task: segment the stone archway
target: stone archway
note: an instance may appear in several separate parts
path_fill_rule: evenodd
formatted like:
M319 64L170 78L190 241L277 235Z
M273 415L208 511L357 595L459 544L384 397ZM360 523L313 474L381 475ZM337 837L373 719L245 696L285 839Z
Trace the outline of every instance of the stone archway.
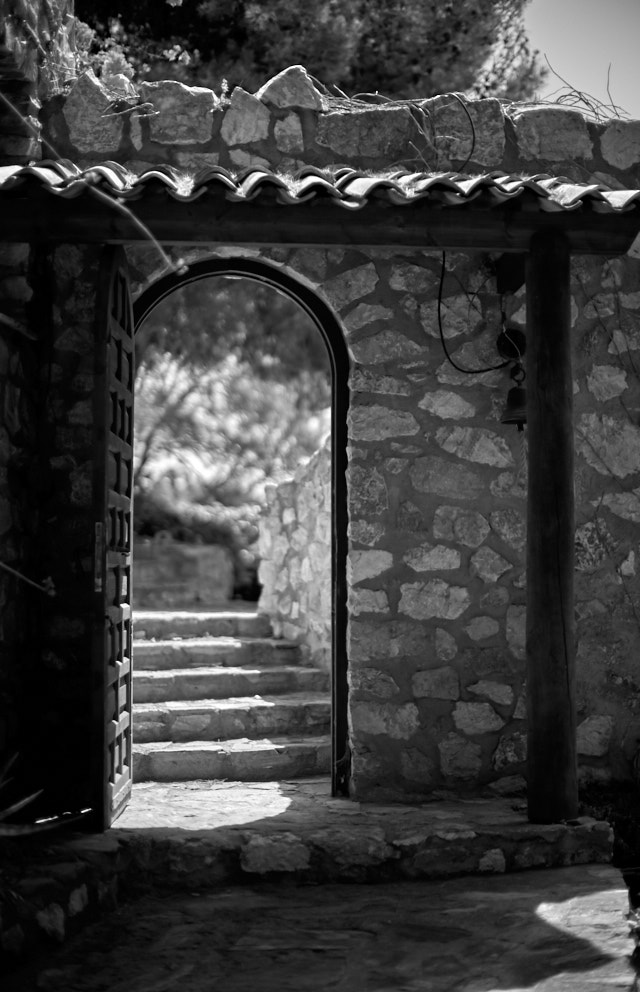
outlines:
M146 285L133 304L136 330L156 306L174 291L191 283L214 276L234 276L258 281L288 296L310 317L320 333L326 349L331 373L331 477L332 531L331 535L332 717L332 792L347 795L349 778L347 710L348 705L346 633L347 623L347 591L346 570L347 548L347 493L346 488L349 355L341 327L331 308L307 285L299 278L266 261L243 257L239 254L225 258L213 257L200 259L183 270L159 277Z

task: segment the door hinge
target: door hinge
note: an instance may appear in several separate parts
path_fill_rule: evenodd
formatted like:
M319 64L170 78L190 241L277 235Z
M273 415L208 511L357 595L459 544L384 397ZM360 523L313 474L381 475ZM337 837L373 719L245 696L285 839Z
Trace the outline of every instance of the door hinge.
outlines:
M103 592L103 557L104 535L104 524L101 522L96 522L94 532L94 592Z

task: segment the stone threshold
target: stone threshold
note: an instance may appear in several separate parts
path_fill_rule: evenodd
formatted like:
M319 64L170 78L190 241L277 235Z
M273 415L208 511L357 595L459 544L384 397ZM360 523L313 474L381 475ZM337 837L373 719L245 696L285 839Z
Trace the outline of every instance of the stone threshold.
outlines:
M195 781L172 783L149 782L134 786L133 799L110 833L120 844L129 886L206 889L225 882L288 878L300 884L343 881L368 882L408 879L438 879L463 875L503 873L535 868L611 862L613 834L609 824L586 816L570 823L535 825L528 822L523 801L503 798L469 799L442 797L421 805L355 803L345 798L331 798L328 779L251 783Z
M529 825L523 803L503 798L471 799L440 797L420 805L361 804L331 796L328 778L314 779L256 783L204 781L135 784L131 802L112 829L103 834L78 834L25 841L1 866L5 889L12 892L13 911L2 915L0 958L16 963L57 944L121 902L153 891L207 892L226 884L290 881L296 884L379 882L500 874L528 869L611 862L612 832L608 824L585 816L572 823Z

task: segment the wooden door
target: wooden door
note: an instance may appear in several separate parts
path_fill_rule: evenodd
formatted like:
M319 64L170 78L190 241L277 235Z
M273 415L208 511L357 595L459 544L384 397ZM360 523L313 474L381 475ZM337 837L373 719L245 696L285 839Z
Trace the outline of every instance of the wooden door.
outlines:
M134 326L125 254L121 248L107 248L102 256L98 296L96 390L96 503L94 572L95 620L94 661L100 698L96 716L102 723L102 788L97 801L96 820L107 828L125 807L132 789L132 613L131 609L133 437Z

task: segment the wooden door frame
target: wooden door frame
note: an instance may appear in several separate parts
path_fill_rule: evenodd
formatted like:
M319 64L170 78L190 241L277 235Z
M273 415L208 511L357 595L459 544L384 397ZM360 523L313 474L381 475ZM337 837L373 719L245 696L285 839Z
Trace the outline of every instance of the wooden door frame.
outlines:
M159 278L143 290L134 301L134 333L154 308L171 293L201 279L222 276L242 277L263 283L285 294L300 306L313 321L321 334L326 347L331 369L332 387L331 443L332 593L332 657L331 686L332 708L332 794L348 796L350 769L348 738L347 623L347 592L346 567L348 544L347 528L348 520L346 473L347 465L347 416L349 401L348 383L350 360L343 332L336 316L327 304L309 287L266 260L246 259L240 255L236 257L203 259L192 264L184 274L173 273Z

